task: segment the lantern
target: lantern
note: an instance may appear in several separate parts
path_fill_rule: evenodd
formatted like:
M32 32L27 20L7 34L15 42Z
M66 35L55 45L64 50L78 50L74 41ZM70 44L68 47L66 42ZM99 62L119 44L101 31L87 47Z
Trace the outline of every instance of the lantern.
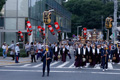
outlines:
M30 32L34 31L32 29L32 27L30 21L27 21L27 27L28 27Z
M19 35L23 42L24 38L23 40L23 35L21 31L18 31Z
M50 31L53 35L55 35L54 30L51 25L48 25L48 27Z
M39 32L42 32L42 28L43 27L39 26L38 27Z
M60 30L60 28L58 22L53 23L55 24L55 27L58 33L62 32Z

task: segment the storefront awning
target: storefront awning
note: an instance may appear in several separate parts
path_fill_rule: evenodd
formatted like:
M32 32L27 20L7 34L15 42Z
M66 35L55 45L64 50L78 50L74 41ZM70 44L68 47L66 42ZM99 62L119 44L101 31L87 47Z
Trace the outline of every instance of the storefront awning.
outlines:
M19 32L17 31L27 32L27 30L6 30L0 29L0 32Z

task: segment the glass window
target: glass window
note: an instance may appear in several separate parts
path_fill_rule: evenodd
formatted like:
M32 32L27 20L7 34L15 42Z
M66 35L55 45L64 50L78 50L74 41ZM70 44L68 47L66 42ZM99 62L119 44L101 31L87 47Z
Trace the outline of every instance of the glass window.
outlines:
M23 30L25 29L25 18L18 18L18 29Z
M28 0L18 0L18 16L21 17L28 17Z
M14 40L15 43L16 41L16 33L8 32L6 32L5 35L5 42L10 45L12 40Z
M17 0L7 0L6 3L6 17L16 17L17 5Z
M16 29L16 18L5 18L5 29Z

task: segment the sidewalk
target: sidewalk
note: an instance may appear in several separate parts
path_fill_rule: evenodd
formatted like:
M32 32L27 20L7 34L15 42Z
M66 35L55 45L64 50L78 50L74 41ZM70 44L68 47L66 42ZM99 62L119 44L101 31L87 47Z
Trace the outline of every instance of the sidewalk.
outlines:
M0 57L0 66L11 65L17 64L28 63L32 60L31 59L30 57L22 58L20 56L19 61L21 63L15 63L15 59L14 62L11 57L7 57L7 58Z

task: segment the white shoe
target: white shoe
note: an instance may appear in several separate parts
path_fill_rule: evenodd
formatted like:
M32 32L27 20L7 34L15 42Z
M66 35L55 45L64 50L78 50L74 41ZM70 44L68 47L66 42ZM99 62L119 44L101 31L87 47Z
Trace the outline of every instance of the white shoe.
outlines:
M107 68L106 71L108 70Z
M81 67L80 67L81 69L83 68Z
M114 62L111 64L116 64Z
M84 67L87 68L87 66Z
M103 73L105 71L103 68Z
M79 69L79 67L76 67L76 69Z

